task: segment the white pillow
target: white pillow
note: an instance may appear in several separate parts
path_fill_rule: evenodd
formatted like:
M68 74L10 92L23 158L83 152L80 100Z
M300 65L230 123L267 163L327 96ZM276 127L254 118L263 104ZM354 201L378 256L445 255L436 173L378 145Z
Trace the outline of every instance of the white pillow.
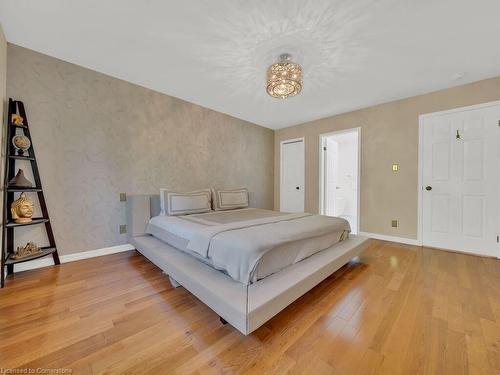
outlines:
M178 192L165 189L160 189L161 215L166 215L170 216L190 214L199 213L203 213L211 211L211 193L210 189L206 189L188 192Z
M236 189L212 189L212 195L213 207L216 211L236 209L241 208L245 208L249 206L248 188L238 188Z

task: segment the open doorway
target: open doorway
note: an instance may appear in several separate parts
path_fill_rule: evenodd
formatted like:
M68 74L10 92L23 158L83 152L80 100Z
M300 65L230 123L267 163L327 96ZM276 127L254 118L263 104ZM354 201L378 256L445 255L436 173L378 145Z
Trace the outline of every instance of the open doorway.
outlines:
M320 135L320 213L324 215L331 216L341 217L349 221L351 227L352 233L356 234L359 230L359 178L360 170L359 166L360 136L360 128L352 129Z

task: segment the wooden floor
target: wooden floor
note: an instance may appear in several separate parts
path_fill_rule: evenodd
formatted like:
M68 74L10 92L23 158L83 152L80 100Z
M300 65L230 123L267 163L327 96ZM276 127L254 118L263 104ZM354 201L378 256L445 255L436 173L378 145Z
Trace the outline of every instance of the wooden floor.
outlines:
M9 280L6 288L0 291L0 368L70 368L73 374L127 373L148 374L276 373L339 374L425 374L500 373L500 261L380 241L373 241L359 261L348 264L248 337L242 335L230 326L221 325L218 316L183 288L174 289L161 271L135 251L65 264L61 266L19 273Z

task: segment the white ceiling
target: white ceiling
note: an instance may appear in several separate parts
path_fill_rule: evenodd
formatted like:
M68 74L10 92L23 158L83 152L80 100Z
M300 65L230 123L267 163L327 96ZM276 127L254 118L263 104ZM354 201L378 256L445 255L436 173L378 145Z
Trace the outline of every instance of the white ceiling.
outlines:
M0 0L0 20L8 41L86 67L267 127L276 129L388 101L500 75L500 0L494 0L231 0L134 0ZM283 100L269 97L265 91L265 69L283 52L291 53L304 69L304 88L299 96Z

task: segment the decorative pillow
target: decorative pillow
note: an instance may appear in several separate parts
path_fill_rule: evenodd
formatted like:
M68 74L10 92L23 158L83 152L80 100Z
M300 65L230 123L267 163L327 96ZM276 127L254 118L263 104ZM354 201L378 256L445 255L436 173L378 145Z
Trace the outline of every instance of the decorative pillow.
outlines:
M211 193L210 189L206 189L189 192L181 192L171 191L167 189L160 189L161 214L171 216L180 215L209 212L211 209Z
M245 208L249 206L249 199L248 192L247 188L240 188L236 189L212 189L212 197L213 207L216 211L236 209L241 208Z

